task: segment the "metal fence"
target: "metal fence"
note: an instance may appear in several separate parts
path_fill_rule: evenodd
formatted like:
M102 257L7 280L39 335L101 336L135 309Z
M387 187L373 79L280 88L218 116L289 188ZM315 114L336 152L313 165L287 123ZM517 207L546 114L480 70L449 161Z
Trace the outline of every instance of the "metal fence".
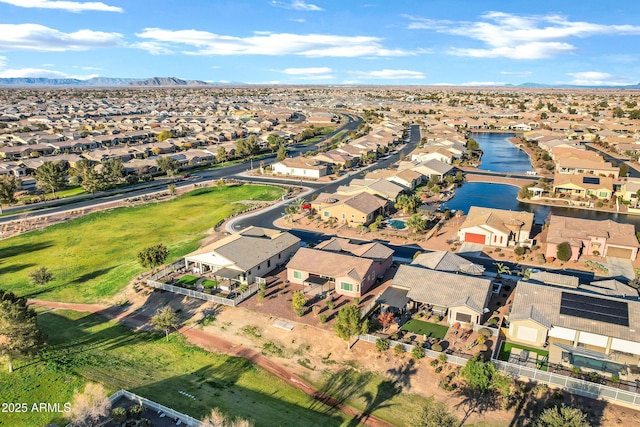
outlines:
M616 402L640 406L640 395L636 392L623 390L579 379L527 367L498 360L493 360L493 362L499 370L506 372L515 377L523 378L527 378L540 383L544 383L553 386L561 387L572 393L586 397L597 399L602 398Z
M120 397L124 397L132 401L138 402L147 408L155 411L165 413L168 417L181 420L181 422L190 427L200 427L202 422L188 415L179 412L160 404L125 390L119 390L108 398L113 405Z

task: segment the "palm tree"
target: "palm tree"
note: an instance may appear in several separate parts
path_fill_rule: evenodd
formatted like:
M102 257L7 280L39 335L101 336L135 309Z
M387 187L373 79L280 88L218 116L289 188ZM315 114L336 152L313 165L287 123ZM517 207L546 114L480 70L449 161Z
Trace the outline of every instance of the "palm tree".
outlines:
M497 275L496 279L501 279L501 274L506 274L510 275L511 273L509 266L499 262L493 263L496 267Z

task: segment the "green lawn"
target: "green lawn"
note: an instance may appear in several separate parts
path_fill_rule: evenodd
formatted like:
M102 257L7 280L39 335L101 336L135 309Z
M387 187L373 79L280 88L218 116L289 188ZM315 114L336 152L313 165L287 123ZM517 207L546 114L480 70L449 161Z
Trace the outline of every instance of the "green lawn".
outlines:
M421 335L425 335L439 339L443 339L447 332L449 328L448 326L440 325L415 319L411 319L402 326L401 330L407 331L416 334Z
M547 356L548 359L549 351L527 346L504 341L502 344L498 358L499 360L508 361L512 348L516 348L530 351L530 357L534 357L535 354L538 354L537 359L540 360ZM547 371L547 363L542 366L542 371Z
M202 418L214 407L218 407L226 414L255 420L257 426L299 425L312 426L333 426L346 425L348 420L345 416L313 401L310 397L244 359L212 354L184 342L174 334L168 343L162 334L135 333L98 315L69 311L43 312L39 315L39 322L49 337L50 346L42 360L34 360L26 364L17 363L15 372L9 375L6 365L0 364L0 402L67 402L72 400L74 390L81 388L87 380L102 383L109 393L123 388L198 418ZM30 412L26 414L1 414L1 426L23 427L42 426L53 422L65 425L59 414ZM195 401L180 394L180 390L196 396Z
M216 288L221 283L215 280L205 279L202 284L203 287L206 288Z
M189 275L184 275L176 282L181 285L194 286L200 278L195 276Z
M169 259L174 260L197 249L207 230L223 219L245 208L246 204L234 203L241 200L273 200L282 196L284 190L278 187L243 185L230 187L198 189L178 198L166 202L134 207L119 208L92 214L70 221L0 241L0 274L3 278L2 287L19 295L68 302L94 302L114 295L136 275L145 270L137 263L136 254L144 247L164 242L170 250ZM29 282L28 273L39 266L47 266L55 276L55 280L44 287L34 286Z

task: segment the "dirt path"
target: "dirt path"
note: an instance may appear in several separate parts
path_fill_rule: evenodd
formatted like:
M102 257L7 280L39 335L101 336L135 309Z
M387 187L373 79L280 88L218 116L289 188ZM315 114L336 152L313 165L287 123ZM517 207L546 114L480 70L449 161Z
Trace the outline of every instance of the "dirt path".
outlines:
M190 343L205 349L236 357L242 357L247 359L318 401L326 405L336 409L370 427L387 427L392 425L372 415L364 413L329 396L320 392L296 375L254 350L247 347L240 346L217 336L213 336L197 328L193 324L179 328L178 332L184 335ZM110 320L116 321L132 328L137 328L146 326L150 320L149 316L135 313L130 309L124 309L117 307L98 304L78 304L46 301L31 299L28 303L33 306L95 313L99 313Z

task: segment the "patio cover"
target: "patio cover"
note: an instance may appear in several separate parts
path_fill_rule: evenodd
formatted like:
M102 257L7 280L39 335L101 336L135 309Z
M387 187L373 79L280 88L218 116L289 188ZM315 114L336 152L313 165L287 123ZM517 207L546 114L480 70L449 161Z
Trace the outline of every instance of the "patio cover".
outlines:
M465 264L460 266L459 269L460 272L473 275L482 275L485 270L486 269L482 266L474 263L468 263L470 264Z
M393 287L389 287L378 297L377 301L381 304L396 308L401 309L405 308L407 304L410 300L407 296L408 290Z
M238 280L237 278L242 272L235 270L227 268L221 268L221 269L214 271L213 274L214 276L234 280Z
M603 353L579 347L574 347L574 346L556 343L552 344L564 350L573 354L591 358L599 360L611 360L610 355Z
M325 278L317 276L310 276L305 280L304 280L303 284L313 286L323 286L329 282L330 280L329 278Z

